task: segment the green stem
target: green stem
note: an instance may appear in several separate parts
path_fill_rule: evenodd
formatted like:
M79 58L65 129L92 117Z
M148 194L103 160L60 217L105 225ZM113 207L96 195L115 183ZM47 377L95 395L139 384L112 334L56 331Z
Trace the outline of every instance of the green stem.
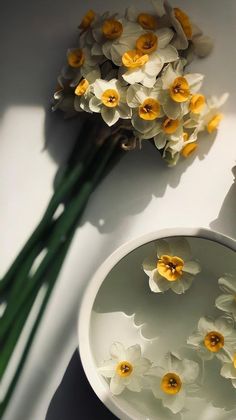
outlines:
M41 280L45 273L48 267L56 256L58 250L66 239L67 234L71 228L78 219L83 210L92 191L106 167L107 163L113 153L116 143L113 141L107 145L105 152L103 149L103 155L99 165L91 178L86 181L82 186L80 191L69 204L57 223L47 246L48 251L36 272L26 284L20 295L15 300L15 296L9 298L7 307L3 316L0 322L0 338L3 339L11 325L14 321L34 289L36 290L41 287Z
M75 168L64 176L50 201L45 213L44 214L41 221L13 263L8 271L0 282L0 293L6 289L10 281L14 281L15 274L28 255L35 243L39 241L52 223L52 219L59 205L64 201L71 190L80 180L86 169L93 160L96 155L99 146L88 141L87 141L81 151L79 161L75 162Z

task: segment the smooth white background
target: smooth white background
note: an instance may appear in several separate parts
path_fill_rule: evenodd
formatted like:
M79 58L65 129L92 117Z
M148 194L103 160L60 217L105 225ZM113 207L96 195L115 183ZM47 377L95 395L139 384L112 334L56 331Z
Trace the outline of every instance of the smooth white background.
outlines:
M122 243L141 234L168 227L209 227L236 238L235 212L236 208L236 188L232 171L236 161L235 133L236 129L235 113L236 93L235 75L236 3L232 0L220 0L192 1L182 0L173 4L184 8L215 42L215 48L211 56L206 59L195 62L192 68L206 74L204 92L218 94L229 91L230 97L224 109L225 116L215 141L206 138L195 157L181 163L174 169L167 168L150 146L127 155L97 189L91 198L79 229L76 234L21 379L5 419L10 420L42 420L45 416L49 402L77 345L76 327L78 307L84 288L94 272L103 260ZM79 121L63 121L60 115L50 115L50 101L56 82L56 77L63 63L67 46L73 46L76 28L85 11L90 8L100 11L109 9L120 11L133 2L124 1L92 0L81 3L74 0L30 1L18 2L11 0L2 5L0 20L1 58L0 77L1 85L0 108L0 276L4 273L38 221L48 201L53 189L53 180L59 163L64 161L76 136ZM136 4L145 6L148 2L135 0ZM47 149L43 150L46 142Z

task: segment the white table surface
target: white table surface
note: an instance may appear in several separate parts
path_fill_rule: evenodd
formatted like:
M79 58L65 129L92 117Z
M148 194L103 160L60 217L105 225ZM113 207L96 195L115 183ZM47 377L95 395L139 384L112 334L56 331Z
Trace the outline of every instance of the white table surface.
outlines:
M5 420L43 420L50 401L61 379L67 365L77 345L76 327L79 304L84 289L95 270L110 253L126 241L147 232L168 227L209 227L236 238L235 212L236 208L236 186L232 170L236 162L236 121L235 117L236 89L235 76L236 2L232 0L206 0L189 2L182 0L177 3L193 16L195 21L215 40L215 48L211 56L206 59L195 62L193 68L206 74L205 92L219 94L229 90L230 97L224 109L225 116L215 141L204 139L197 156L181 163L174 169L167 168L150 146L127 155L97 189L89 201L82 223L76 234L59 278L54 292L11 404L5 416ZM1 57L0 78L1 82L0 111L0 276L4 273L38 221L52 193L54 176L59 163L65 159L75 138L78 122L65 122L57 115L50 115L49 101L56 83L56 77L63 63L67 47L73 45L75 30L84 12L90 8L100 11L109 9L121 11L130 2L126 0L108 1L91 0L81 3L77 0L44 0L19 2L10 0L2 4L0 20ZM48 146L47 150L42 151L46 140ZM136 1L140 6L146 2Z

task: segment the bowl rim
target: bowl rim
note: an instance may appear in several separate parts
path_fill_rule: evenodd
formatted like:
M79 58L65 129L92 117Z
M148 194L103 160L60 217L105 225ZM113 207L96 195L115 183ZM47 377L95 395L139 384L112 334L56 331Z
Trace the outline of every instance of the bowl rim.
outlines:
M126 413L120 406L117 397L113 396L107 389L101 385L98 375L94 374L94 361L90 346L90 328L91 312L97 293L103 282L111 270L118 264L120 260L133 251L141 246L158 239L172 237L195 237L203 239L207 239L225 246L236 252L236 240L219 232L214 231L206 228L181 228L170 228L152 231L129 240L120 246L106 258L104 262L99 267L94 274L88 284L83 295L79 310L77 327L78 349L82 365L87 378L93 390L101 401L114 415L123 420L137 420L130 412L128 406Z

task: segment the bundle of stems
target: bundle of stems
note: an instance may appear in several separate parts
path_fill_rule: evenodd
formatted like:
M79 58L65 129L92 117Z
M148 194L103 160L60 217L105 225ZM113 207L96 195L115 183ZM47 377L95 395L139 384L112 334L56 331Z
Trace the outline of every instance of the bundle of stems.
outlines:
M89 118L84 124L70 157L47 208L39 224L5 275L0 282L0 299L6 303L6 308L0 320L0 381L2 379L33 306L42 287L46 286L46 292L28 336L22 353L4 398L0 405L0 417L1 419L12 395L28 354L37 329L46 307L81 216L89 198L96 186L124 153L121 143L125 143L130 134L129 130L118 126L112 130L99 126L93 118L92 126Z

